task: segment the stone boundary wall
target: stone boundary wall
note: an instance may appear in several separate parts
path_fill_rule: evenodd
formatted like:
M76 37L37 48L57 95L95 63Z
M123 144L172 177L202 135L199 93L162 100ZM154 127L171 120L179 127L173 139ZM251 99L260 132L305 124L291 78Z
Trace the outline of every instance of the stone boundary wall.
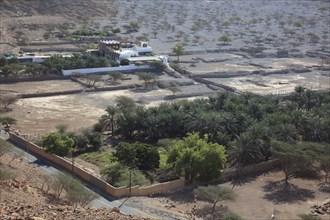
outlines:
M221 88L229 92L236 93L238 92L235 88L228 86L218 83L213 82L202 78L197 77L195 78L191 78L193 79L197 82L202 83L208 85L213 85Z
M31 53L40 52L82 52L82 49L80 48L68 48L62 47L64 48L59 47L55 47L41 48L38 49L29 47L23 47L22 46L21 51L26 52L33 52Z
M20 94L19 97L22 98L29 98L42 97L55 96L62 95L75 94L80 93L86 90L82 89L77 89L75 90L68 90L64 91L48 92L32 93ZM86 91L87 93L87 90Z
M69 161L63 158L53 154L47 152L42 148L12 133L9 133L9 140L24 150L32 153L45 159L52 164L68 172L82 180L99 189L104 193L111 196L116 197L120 197L129 196L129 188L125 187L115 187L109 184L85 170L73 164ZM135 186L131 187L131 196L141 196L157 194L161 194L177 190L184 187L186 181L182 178L177 180L161 183L160 183L145 187Z
M71 78L59 75L42 75L40 76L32 76L18 77L20 78L14 77L0 77L0 83L11 83L24 82L39 81L56 80L66 80Z
M140 65L138 66L134 64L131 64L129 65L114 67L108 67L90 68L75 69L69 70L62 70L62 74L65 76L70 76L74 74L74 73L78 73L78 72L83 75L88 74L99 74L118 71L120 72L123 71L138 71L147 70L151 68L149 65Z
M277 160L270 160L272 161L261 162L261 163L245 166L240 166L229 168L226 169L221 172L221 177L218 179L211 182L213 183L221 183L230 181L236 178L247 176L252 174L266 172L276 168L280 168L280 162Z

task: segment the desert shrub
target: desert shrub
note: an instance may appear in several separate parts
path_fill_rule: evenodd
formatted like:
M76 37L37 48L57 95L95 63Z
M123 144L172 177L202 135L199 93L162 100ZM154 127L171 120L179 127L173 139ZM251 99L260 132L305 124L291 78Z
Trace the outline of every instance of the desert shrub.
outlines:
M120 62L121 67L122 66L129 65L129 60L127 59L122 59Z
M74 183L76 184L72 184L71 188L67 191L67 193L65 197L69 202L71 204L74 206L81 205L79 206L84 207L90 202L99 197L98 196L98 195L86 189L83 185L78 182Z
M131 171L131 186L137 186L135 185L144 186L148 184L148 181L146 177L141 171L134 169L132 170ZM118 181L115 185L120 186L129 186L129 180L130 182L129 174L130 176L129 172L130 172L128 168L124 169L122 174Z
M65 197L71 205L75 206L79 205L83 207L98 197L98 195L89 190L86 189L81 183L70 176L62 173L58 173L55 175L55 179L53 187L59 197L63 191L64 189L66 193Z
M12 147L4 140L0 139L0 157L5 154L5 153L10 152Z
M300 219L305 220L321 220L321 218L317 216L315 216L311 214L299 214L298 217L299 215Z
M101 170L101 175L102 173L103 177L109 184L114 185L118 182L121 176L122 172L122 171L124 168L120 163L116 162L115 162L108 165Z
M131 170L127 167L117 162L115 162L105 167L101 172L101 175L102 173L104 179L110 184L117 187L129 186L130 184L130 171L131 173L131 186L140 185L147 185L148 181L145 175L140 171L135 169L131 169Z
M11 94L9 95L4 95L0 96L0 104L3 106L4 110L8 110L10 105L14 104L16 101L17 103L17 101L19 97L17 95L13 95Z
M240 216L232 212L228 212L223 216L223 220L243 220Z
M10 179L14 177L14 174L7 169L3 168L0 168L0 180L5 180Z

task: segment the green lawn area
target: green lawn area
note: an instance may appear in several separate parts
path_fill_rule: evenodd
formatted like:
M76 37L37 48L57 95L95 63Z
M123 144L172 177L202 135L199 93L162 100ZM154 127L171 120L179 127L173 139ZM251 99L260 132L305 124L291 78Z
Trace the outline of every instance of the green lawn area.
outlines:
M159 147L158 150L160 157L160 169L164 169L168 168L169 165L166 162L168 157L168 153L167 152L163 147Z
M84 160L91 163L96 165L100 167L101 168L108 164L111 164L114 160L114 158L112 154L112 150L109 148L102 148L101 150L94 152L90 152L82 154L79 157Z

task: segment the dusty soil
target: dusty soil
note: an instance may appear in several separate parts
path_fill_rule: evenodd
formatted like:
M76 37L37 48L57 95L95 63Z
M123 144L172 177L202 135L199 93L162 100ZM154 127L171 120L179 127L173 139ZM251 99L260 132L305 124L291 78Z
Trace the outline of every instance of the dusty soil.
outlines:
M316 204L321 205L330 200L330 194L319 190L318 186L321 180L317 179L302 179L298 178L291 180L291 191L285 192L279 183L283 178L283 173L278 171L274 171L263 175L249 177L222 184L221 186L232 188L237 195L235 202L220 202L217 211L222 212L230 210L238 214L245 219L269 219L272 214L275 214L276 219L298 219L297 215L303 213L311 213L311 206ZM8 165L9 161L13 158L10 154L0 157L1 161L0 166L9 170L13 175L12 180L0 182L1 187L0 208L0 215L19 216L26 217L31 216L42 217L48 219L51 215L57 218L74 219L91 219L91 215L95 219L139 219L119 215L104 209L87 208L83 209L79 208L75 211L64 203L55 200L44 192L49 182L49 176L45 176L36 166L21 161L19 156ZM126 202L131 206L160 217L158 219L180 219L185 220L192 219L192 210L194 206L194 196L191 187L184 190L165 196L143 197L132 197ZM197 219L210 219L208 212L212 204L197 200L196 207ZM325 220L330 218L329 214L320 217Z
M51 81L31 82L22 82L6 84L1 84L0 87L0 94L3 95L7 93L22 94L36 93L53 92L80 89L84 87L79 84L70 80L49 80Z
M288 192L283 191L283 188L280 182L283 178L283 172L271 172L267 174L254 177L250 177L243 179L221 184L221 186L232 188L237 195L235 202L219 202L219 206L223 204L223 208L219 208L218 211L223 212L228 209L238 214L245 219L249 220L256 219L270 219L271 215L275 213L276 219L299 219L297 215L305 213L307 214L311 213L311 206L315 204L323 204L330 200L330 193L318 191L318 185L321 180L312 180L296 178L290 181L292 185L292 191ZM168 196L151 198L145 197L135 197L129 200L130 205L138 207L147 207L145 209L152 213L163 213L164 216L172 216L167 219L191 219L191 214L194 203L194 196L191 189ZM197 200L197 215L203 219L210 219L210 216L207 216L207 210L211 210L211 204ZM330 215L320 216L324 219L329 219Z
M44 134L48 133L55 130L56 125L63 124L67 124L70 130L76 131L80 129L90 127L97 122L101 115L105 114L105 108L109 105L114 105L116 97L123 95L134 98L136 101L142 98L144 99L157 100L165 94L170 94L170 92L165 90L146 90L148 91L141 90L142 94L126 90L119 91L87 93L82 93L70 95L62 95L58 96L37 98L21 99L12 106L12 111L7 113L3 113L3 115L9 115L17 119L19 121L13 128L20 130L21 134L29 135L31 139L37 138Z
M143 87L126 90L122 90L98 92L85 92L69 95L63 95L48 97L44 97L21 99L16 103L11 106L12 111L6 112L2 112L1 115L8 115L17 119L17 125L12 126L14 129L19 130L22 135L26 135L31 140L39 139L43 135L55 130L55 127L60 124L67 124L72 131L77 131L80 129L92 127L105 112L107 106L116 104L116 97L124 95L132 98L138 103L147 106L153 106L165 101L167 97L172 96L171 92L165 89L159 89L145 88L135 75L130 74L126 76L130 80L120 80L115 85L111 82L107 81L109 77L105 75L102 81L96 84L97 87L108 87L122 85L128 85L139 84ZM19 94L62 91L84 88L80 84L67 80L53 80L51 81L29 82L6 84L1 84L0 89L1 95L9 93ZM192 95L196 93L203 94L214 92L202 84L192 84L194 85L182 86L179 95ZM169 83L174 82L178 83L183 82L194 82L187 78L175 79L166 74L161 74L158 78L159 81Z
M47 176L32 164L28 164L18 158L10 162L12 160L12 156L8 155L0 156L1 161L0 166L11 172L12 178L8 180L0 181L0 215L1 219L36 219L40 220L57 219L81 219L88 220L93 219L106 220L111 219L126 220L130 219L141 220L146 218L127 216L112 212L108 209L104 208L98 209L88 206L84 208L79 207L75 209L71 206L66 205L65 200L57 200L52 194L52 189L46 193L47 184L51 184L49 175Z

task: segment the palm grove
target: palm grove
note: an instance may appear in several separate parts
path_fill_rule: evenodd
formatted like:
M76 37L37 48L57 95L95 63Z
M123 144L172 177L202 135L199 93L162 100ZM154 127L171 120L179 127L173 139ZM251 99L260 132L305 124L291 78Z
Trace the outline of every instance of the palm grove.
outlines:
M260 96L249 93L238 95L223 93L203 99L197 99L193 101L179 101L172 103L163 103L156 107L147 108L136 104L132 99L125 97L117 97L117 106L109 106L106 110L106 114L101 117L99 121L93 128L98 131L110 131L113 137L122 138L145 143L156 144L148 147L157 148L157 143L167 140L166 153L167 168L185 177L187 181L199 180L206 181L219 177L221 169L228 166L253 164L276 158L280 160L285 176L286 184L298 171L309 172L318 170L329 171L329 162L330 100L330 94L317 92L298 86L292 95L286 97L272 96ZM301 163L308 164L308 168L304 165L305 171L301 170ZM150 170L158 168L160 164L156 162L154 167L150 167ZM152 157L159 161L159 156L157 152Z

